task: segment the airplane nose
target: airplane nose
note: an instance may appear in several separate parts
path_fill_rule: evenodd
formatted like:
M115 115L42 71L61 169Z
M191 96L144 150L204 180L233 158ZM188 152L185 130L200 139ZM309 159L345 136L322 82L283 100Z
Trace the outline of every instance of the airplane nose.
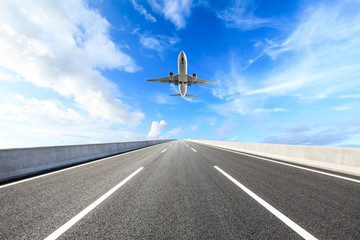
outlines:
M185 58L186 60L186 56L184 51L181 51L178 57L178 61L181 61L179 60L184 61Z

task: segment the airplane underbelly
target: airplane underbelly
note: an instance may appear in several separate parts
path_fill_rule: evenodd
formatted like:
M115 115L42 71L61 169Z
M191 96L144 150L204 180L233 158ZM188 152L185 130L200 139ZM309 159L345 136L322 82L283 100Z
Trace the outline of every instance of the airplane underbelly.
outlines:
M183 84L179 84L179 89L181 96L185 96L187 91L187 84L185 84L181 83Z

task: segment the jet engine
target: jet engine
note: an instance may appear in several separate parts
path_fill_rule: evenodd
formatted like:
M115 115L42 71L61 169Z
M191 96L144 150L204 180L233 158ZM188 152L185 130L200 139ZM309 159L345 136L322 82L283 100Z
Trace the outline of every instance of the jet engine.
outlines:
M174 76L173 72L170 72L169 74L169 78L172 82L174 78Z
M197 78L197 77L196 73L193 73L192 76L192 82L196 82Z

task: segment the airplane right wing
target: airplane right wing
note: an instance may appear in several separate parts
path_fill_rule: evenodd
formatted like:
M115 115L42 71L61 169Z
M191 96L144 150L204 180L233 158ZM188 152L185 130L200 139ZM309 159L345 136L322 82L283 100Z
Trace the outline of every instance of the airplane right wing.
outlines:
M173 83L176 79L177 81L178 75L175 75L173 80L169 80L171 79L169 77L165 77L152 79L147 79L147 81L157 81L163 83Z

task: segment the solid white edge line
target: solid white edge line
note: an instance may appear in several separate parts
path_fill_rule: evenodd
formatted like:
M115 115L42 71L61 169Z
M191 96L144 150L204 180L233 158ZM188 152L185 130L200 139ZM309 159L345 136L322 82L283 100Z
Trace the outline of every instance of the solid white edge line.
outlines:
M190 148L195 152L197 152L194 148Z
M103 195L94 202L79 213L59 228L47 237L46 236L45 240L55 240L85 216L102 202L106 199L133 177L143 169L143 167L141 167L118 184Z
M212 147L231 152L242 155L248 156L266 161L274 163L292 167L304 170L321 174L337 178L354 182L359 183L360 183L360 180L355 179L338 175L321 171L308 168L295 165L288 163L286 163L269 159L262 157L255 156L250 154L239 152L233 150L221 148L220 147L210 146Z
M165 149L160 152L163 153L168 150L166 149L168 148L165 148Z
M65 168L60 170L56 170L49 173L44 174L37 176L32 177L21 180L6 184L0 186L0 189L21 183L47 176L65 171L80 167L95 163L107 160L109 160L112 158L113 158L129 154L146 149L148 149L160 145L158 144L156 145L151 146L144 148L142 148L134 150L127 152L117 154L113 156L103 158L84 163L79 163L78 165L71 167Z
M218 170L220 172L250 196L264 207L283 222L297 233L302 237L305 239L310 239L314 240L318 238L316 238L304 229L298 225L279 211L273 207L254 193L235 179L228 174L217 166L213 167Z

